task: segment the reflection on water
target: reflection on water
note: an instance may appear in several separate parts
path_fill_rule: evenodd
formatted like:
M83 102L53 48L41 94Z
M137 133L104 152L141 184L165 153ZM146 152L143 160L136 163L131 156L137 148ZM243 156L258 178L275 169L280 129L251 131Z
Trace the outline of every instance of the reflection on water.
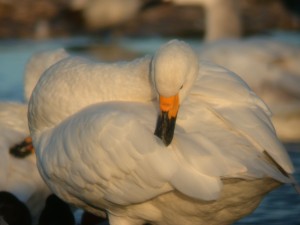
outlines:
M77 38L70 40L64 39L40 42L36 43L32 42L10 42L0 43L0 101L7 100L22 101L23 97L23 72L25 64L32 53L37 51L62 47L66 47L70 53L77 54L85 54L106 61L110 61L120 59L122 60L134 58L141 55L154 52L165 40L160 38L153 38L148 40L126 39L121 40L116 43L111 43L102 45L96 44L92 39L85 38ZM254 213L235 224L238 225L300 225L300 197L290 185L284 185L267 195L261 204ZM288 150L296 169L295 177L300 182L300 142L293 144L285 144ZM202 44L197 40L187 40L194 48L199 48Z

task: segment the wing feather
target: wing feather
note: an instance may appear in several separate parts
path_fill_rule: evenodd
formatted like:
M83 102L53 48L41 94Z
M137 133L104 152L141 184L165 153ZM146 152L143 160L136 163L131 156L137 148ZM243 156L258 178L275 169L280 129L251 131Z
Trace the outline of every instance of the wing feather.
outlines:
M142 112L148 112L149 118L155 121L155 112L153 106L149 107L142 104L103 103L88 107L70 117L54 129L51 133L51 148L44 151L53 157L45 157L41 160L47 159L52 161L41 167L44 172L48 174L50 184L52 179L60 179L61 185L66 181L67 190L73 194L79 190L84 193L87 185L91 184L99 191L98 196L101 196L108 201L120 204L130 204L146 200L173 189L167 182L177 169L177 163L168 149L164 148L163 144L159 142L150 129L145 127L145 121L141 122L140 119L130 112L142 108ZM72 174L62 172L61 170L64 166L67 171L72 171ZM84 197L91 198L90 192ZM150 109L145 111L144 107Z
M264 151L268 152L277 163L288 173L293 173L293 167L288 155L283 146L278 139L270 119L271 114L268 108L249 88L238 76L223 68L209 63L203 62L200 68L200 72L198 80L187 99L183 104L178 116L177 127L177 132L175 137L178 153L183 161L185 161L199 172L210 176L254 178L266 176L270 176L282 182L290 182L290 179L278 170L275 165L266 160L264 156Z

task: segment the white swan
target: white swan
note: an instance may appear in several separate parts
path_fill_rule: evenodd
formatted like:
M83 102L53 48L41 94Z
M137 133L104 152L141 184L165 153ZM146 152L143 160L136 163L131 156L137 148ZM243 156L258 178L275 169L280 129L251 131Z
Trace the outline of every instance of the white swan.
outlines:
M273 114L272 120L276 129L277 134L282 141L300 141L300 131L298 128L300 124L300 66L299 62L300 58L300 47L270 38L257 36L252 38L244 39L238 39L241 35L241 25L239 12L238 1L234 0L191 0L187 1L177 0L170 0L176 4L197 4L203 6L206 13L206 30L205 43L199 52L202 59L209 60L226 68L236 73L244 79L247 83L267 104L270 108Z
M143 1L137 0L108 0L110 1L104 0L71 0L70 5L71 9L81 11L85 22L88 28L93 29L100 29L109 28L113 26L119 25L129 20L135 16L139 11L143 5Z
M44 206L46 198L50 193L50 191L45 184L40 175L36 167L36 158L35 154L30 154L29 150L24 147L20 149L16 148L16 152L10 150L14 149L14 146L19 145L29 134L27 115L28 108L27 103L9 102L0 102L0 169L1 173L0 180L0 190L4 191L8 191L16 196L21 201L25 203L30 210L34 221L36 221L40 212ZM41 74L49 67L56 62L68 55L64 50L60 49L59 50L37 53L28 61L24 79L25 95L25 101L29 100L31 93ZM13 155L19 153L19 156Z
M282 183L289 183L293 182L288 174L293 173L293 166L284 148L277 138L269 117L270 113L265 105L238 76L216 65L198 61L198 57L186 43L175 40L163 45L153 57L145 57L130 62L100 63L77 57L65 59L56 64L44 73L35 88L29 103L29 125L37 157L37 165L41 174L51 189L62 199L96 214L107 212L111 225L131 225L149 223L156 225L199 224L229 224L248 214L255 209L264 195ZM176 116L176 128L174 133Z
M212 42L221 39L236 38L242 36L242 27L240 11L240 2L235 0L163 0L166 2L171 2L178 5L191 5L200 6L204 8L205 18L205 41Z

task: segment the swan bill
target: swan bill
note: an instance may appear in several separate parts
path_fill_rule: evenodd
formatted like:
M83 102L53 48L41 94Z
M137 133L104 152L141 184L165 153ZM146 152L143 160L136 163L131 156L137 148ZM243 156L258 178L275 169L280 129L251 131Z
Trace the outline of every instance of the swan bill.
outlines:
M172 141L174 134L175 127L176 123L177 114L179 109L179 98L178 94L173 96L167 97L160 96L159 98L160 106L160 110L161 112L157 119L156 128L154 134L161 139L166 146L168 146Z
M162 112L161 115L158 116L156 127L154 134L161 139L166 146L168 146L172 141L174 134L175 127L176 121L176 117L173 117L169 118L168 113L169 112Z
M24 158L28 156L33 153L34 153L34 149L32 144L32 140L31 137L26 137L22 142L15 145L10 148L10 154L17 158Z

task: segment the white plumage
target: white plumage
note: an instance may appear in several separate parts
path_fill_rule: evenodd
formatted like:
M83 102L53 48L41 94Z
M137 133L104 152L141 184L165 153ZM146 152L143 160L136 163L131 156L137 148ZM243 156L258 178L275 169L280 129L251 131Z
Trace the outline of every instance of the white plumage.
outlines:
M179 41L171 41L160 48L152 59L148 56L130 62L100 63L77 57L64 59L53 66L43 74L33 92L29 105L29 124L37 157L37 164L40 172L52 191L65 200L96 214L106 212L112 225L133 225L148 222L152 224L229 224L254 210L263 196L281 183L292 183L290 176L294 169L288 155L276 136L269 117L270 113L265 105L238 76L221 67L208 63L199 61L197 56L188 45ZM154 135L156 119L159 112L159 99L172 96L178 93L180 104L173 141L166 147L160 138Z
M300 57L300 48L296 46L291 45L277 41L259 38L254 38L243 40L226 40L211 44L206 45L200 52L200 58L210 60L231 70L239 74L256 93L259 96L263 99L270 108L273 115L272 120L276 129L277 135L284 141L296 141L300 139L300 132L298 128L300 124L300 67L299 63Z
M22 142L29 134L27 115L28 108L27 103L34 87L42 73L50 66L68 55L63 49L53 51L49 51L37 53L31 57L27 64L27 67L25 71L25 80L24 84L25 94L25 99L26 103L10 102L0 102L0 156L0 169L1 173L0 180L0 189L12 193L21 201L27 205L32 215L35 221L44 206L47 197L50 193L50 191L42 179L36 167L36 158L35 154L31 154L23 158L17 158L11 154L9 149Z

